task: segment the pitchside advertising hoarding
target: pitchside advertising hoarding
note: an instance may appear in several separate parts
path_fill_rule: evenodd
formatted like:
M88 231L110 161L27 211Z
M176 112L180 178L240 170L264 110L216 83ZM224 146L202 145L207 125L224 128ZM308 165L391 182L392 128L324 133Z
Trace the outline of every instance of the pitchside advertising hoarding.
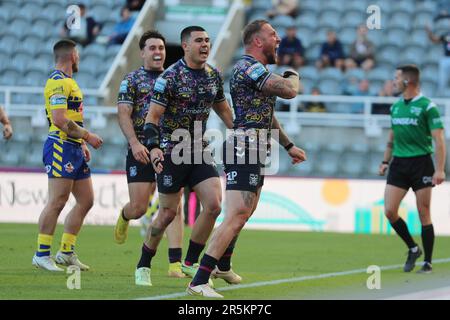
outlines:
M257 209L247 224L245 228L278 230L324 231L358 233L376 233L389 234L394 232L384 216L384 206L383 199L385 180L346 180L273 177L265 178L265 183ZM37 223L38 217L47 200L47 176L41 173L4 173L0 174L0 222ZM92 178L95 192L95 204L85 220L85 224L114 225L120 210L129 199L126 178L124 174L93 174ZM431 211L436 234L450 235L450 181L433 188ZM414 194L410 191L400 206L400 215L404 218L413 234L420 234L420 222L415 204ZM72 196L58 220L61 224L74 202ZM223 214L218 219L219 224L223 218ZM132 223L138 225L138 220Z

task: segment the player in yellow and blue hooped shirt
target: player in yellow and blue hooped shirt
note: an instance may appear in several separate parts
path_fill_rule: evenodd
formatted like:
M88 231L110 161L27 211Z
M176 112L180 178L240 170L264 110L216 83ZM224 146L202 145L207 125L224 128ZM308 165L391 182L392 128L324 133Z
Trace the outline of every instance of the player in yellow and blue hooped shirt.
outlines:
M49 135L44 145L43 160L49 180L49 199L39 218L38 248L31 263L35 266L50 271L64 271L56 265L55 261L62 265L76 265L82 270L88 270L89 267L81 263L74 252L77 235L81 228L84 219L93 204L93 191L89 168L87 163L90 159L90 153L85 142L97 149L101 146L103 139L83 128L83 96L77 84L72 76L78 69L79 57L75 42L68 40L60 40L53 47L56 66L54 71L49 76L44 91L46 110L49 126ZM61 246L54 260L50 257L50 251L57 220L71 193L75 196L76 204L68 214L65 220L64 231L61 242Z

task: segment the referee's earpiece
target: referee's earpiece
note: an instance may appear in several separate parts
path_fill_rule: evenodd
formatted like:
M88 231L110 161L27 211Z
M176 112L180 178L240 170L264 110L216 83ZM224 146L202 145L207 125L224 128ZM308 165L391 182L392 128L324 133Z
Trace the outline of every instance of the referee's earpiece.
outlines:
M405 87L408 85L409 81L406 79L402 81L404 82L403 83Z

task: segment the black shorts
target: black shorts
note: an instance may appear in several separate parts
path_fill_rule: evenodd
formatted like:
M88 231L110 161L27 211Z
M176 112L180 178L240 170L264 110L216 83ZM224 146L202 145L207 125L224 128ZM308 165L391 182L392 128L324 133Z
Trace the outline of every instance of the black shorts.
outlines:
M423 156L404 158L394 157L389 167L389 170L387 178L387 184L395 186L407 190L411 188L415 191L428 187L432 187L432 178L435 171L433 161L430 155L425 155Z
M264 183L264 175L262 174L263 164L265 160L259 157L253 162L249 160L250 150L249 152L247 147L244 154L245 160L240 160L245 163L239 163L239 153L242 154L242 151L235 148L228 148L228 151L233 150L233 159L232 163L228 163L227 158L227 152L226 147L228 142L226 141L223 145L223 156L224 170L226 174L226 190L248 191L256 193L258 189L262 187ZM259 154L256 151L255 154Z
M155 176L155 172L151 163L145 165L135 159L132 153L131 149L129 149L126 160L126 166L127 180L128 184L138 182L155 182L156 180Z
M203 162L200 164L174 164L171 159L171 155L164 155L164 161L162 162L163 168L162 172L157 175L158 192L167 194L176 193L187 184L191 190L199 183L213 177L219 177L215 163L210 164Z

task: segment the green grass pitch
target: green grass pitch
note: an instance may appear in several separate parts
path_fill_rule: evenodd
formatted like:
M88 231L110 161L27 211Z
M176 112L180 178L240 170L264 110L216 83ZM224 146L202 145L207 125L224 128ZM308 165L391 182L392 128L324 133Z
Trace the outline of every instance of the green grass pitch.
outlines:
M139 257L142 240L138 227L130 228L128 241L123 246L113 243L113 226L84 226L77 241L77 253L82 261L92 267L90 271L81 273L81 290L67 290L66 282L69 275L65 273L54 274L31 267L31 260L36 248L37 226L28 224L0 224L0 299L133 299L181 293L185 291L189 279L174 279L167 276L168 261L167 254L167 242L164 238L152 265L152 287L135 287L134 282L134 270ZM403 264L406 258L404 245L398 237L382 235L362 235L327 233L265 231L243 230L237 244L233 260L233 269L243 277L243 284L318 275L366 268L370 265L385 266ZM433 275L420 275L413 272L405 275L400 268L381 272L381 290L367 290L366 283L369 274L363 272L349 275L248 288L240 288L222 292L227 299L366 299L383 298L416 290L450 286L450 263L435 264ZM450 237L436 237L434 259L450 258ZM51 253L56 254L62 232L62 226L58 226ZM228 286L223 280L217 279L214 284L219 290ZM190 231L186 228L184 255ZM194 297L180 296L175 299L194 299ZM420 237L416 242L421 243Z

